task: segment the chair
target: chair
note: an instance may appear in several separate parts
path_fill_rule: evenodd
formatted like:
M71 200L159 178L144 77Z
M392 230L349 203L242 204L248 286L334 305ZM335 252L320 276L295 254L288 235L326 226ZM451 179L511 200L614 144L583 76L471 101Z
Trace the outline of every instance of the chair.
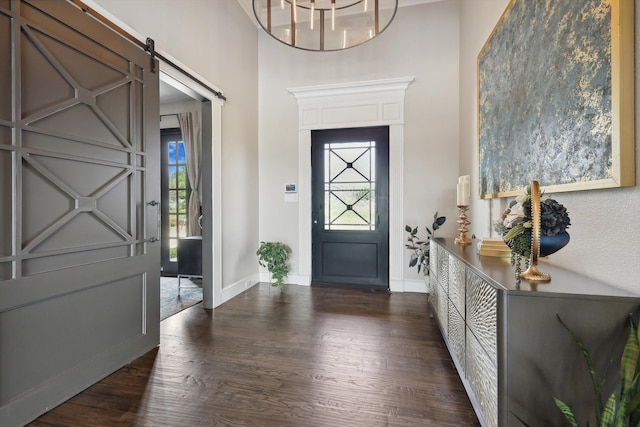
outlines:
M181 285L181 278L198 278L202 279L202 236L189 236L191 237L179 238L178 241L177 255L178 265L178 272L177 276L178 280L178 295L180 295L180 289L190 287L201 287L191 285L185 286Z

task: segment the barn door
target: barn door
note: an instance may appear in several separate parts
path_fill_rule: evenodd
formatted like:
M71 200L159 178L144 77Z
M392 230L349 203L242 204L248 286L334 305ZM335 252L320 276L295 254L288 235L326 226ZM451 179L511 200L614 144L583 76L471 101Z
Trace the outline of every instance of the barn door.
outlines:
M158 74L150 71L152 61L147 53L65 0L0 0L0 217L0 425L22 425L159 344L159 243L155 243L158 227L159 173Z

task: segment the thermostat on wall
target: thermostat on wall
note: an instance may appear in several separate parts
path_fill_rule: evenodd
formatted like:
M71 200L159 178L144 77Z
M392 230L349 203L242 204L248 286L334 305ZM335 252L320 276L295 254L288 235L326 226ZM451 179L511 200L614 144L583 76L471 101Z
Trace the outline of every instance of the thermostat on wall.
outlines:
M295 183L294 183L285 184L284 198L285 202L296 202L298 201L297 188Z

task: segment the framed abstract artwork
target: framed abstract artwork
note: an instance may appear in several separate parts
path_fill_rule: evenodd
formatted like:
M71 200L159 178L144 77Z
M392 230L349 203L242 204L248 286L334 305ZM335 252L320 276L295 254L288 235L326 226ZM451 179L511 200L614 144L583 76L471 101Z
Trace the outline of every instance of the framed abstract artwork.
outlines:
M583 0L577 1L551 0L545 1L511 0L478 57L478 91L479 185L481 199L517 195L533 180L537 180L547 193L630 186L635 185L634 88L634 0Z

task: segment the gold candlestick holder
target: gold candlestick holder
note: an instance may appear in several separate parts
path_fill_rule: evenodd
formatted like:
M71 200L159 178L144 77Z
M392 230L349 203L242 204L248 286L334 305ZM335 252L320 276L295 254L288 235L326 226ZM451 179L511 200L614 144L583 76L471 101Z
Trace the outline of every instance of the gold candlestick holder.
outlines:
M454 240L455 244L462 245L470 244L473 241L466 236L466 232L468 231L467 227L470 223L467 218L466 212L470 207L467 205L458 205L459 211L459 220L457 221L460 226L459 230L461 234Z

